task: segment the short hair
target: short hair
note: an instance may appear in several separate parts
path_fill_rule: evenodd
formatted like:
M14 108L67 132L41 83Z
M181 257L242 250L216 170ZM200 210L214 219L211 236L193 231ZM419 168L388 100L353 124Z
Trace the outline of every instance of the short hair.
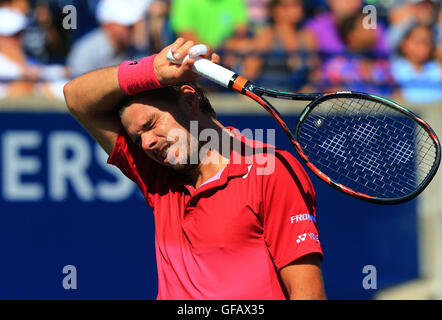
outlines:
M199 104L199 108L202 113L211 117L215 118L217 117L216 113L206 95L204 91L200 85L194 81L187 81L167 86L162 88L146 91L150 95L158 99L175 103L179 102L180 94L180 89L183 85L187 85L193 88L195 92L198 97ZM124 109L130 105L133 97L129 96L122 100L118 106L118 110L120 117Z

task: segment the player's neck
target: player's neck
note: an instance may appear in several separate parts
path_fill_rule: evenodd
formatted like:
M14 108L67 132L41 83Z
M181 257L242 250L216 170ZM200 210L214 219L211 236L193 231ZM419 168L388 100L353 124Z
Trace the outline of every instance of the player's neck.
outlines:
M217 163L202 164L198 167L197 174L195 177L195 181L194 185L196 189L198 188L205 182L211 178L215 176L223 169L227 166L229 159L225 159L220 155L215 155L218 159Z
M200 141L200 144L198 158L199 163L198 166L186 173L194 182L194 186L197 188L207 180L217 175L229 163L231 150L231 145L230 141L233 135L230 131L229 131L220 123L216 120L212 118L211 123L204 129L212 129L210 138L204 141ZM216 138L212 136L216 134Z

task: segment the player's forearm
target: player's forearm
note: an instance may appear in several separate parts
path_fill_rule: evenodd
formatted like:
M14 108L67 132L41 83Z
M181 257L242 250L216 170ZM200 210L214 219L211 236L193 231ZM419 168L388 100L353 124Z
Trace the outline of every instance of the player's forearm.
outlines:
M292 263L281 269L280 274L283 283L291 300L321 300L326 299L322 278L322 275L320 267L320 255L313 253L302 257L292 262Z
M179 38L171 45L163 49L159 54L142 59L135 62L127 61L117 66L96 70L80 76L69 82L64 88L64 94L69 110L81 121L92 117L96 118L109 113L115 108L126 95L133 96L144 91L156 89L166 85L192 80L198 77L192 70L194 59L189 59L185 60L182 65L171 64L167 59L167 55L170 49L177 60L185 57L188 53L189 49L194 46L194 42ZM212 62L219 63L219 56L214 54L212 57Z
M292 300L326 300L326 296L324 291L321 287L321 289L304 291L293 292L289 294L289 299Z
M79 115L96 115L108 113L115 109L118 103L125 97L125 93L120 87L118 80L118 66L114 66L89 72L74 79L64 86L64 93L67 105L72 114Z
M325 292L323 287L322 278L319 274L315 276L308 274L307 273L301 281L298 281L302 283L293 283L289 286L285 285L288 292L290 300L325 300L326 298Z

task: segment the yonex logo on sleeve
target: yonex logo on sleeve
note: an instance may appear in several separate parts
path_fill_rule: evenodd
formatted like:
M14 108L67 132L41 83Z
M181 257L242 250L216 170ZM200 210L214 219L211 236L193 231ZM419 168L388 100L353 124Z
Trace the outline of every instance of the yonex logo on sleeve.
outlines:
M301 235L298 235L297 237L297 241L295 242L299 243L305 241L307 234L305 233Z
M293 216L290 217L290 220L292 224L298 222L304 221L308 221L309 220L314 222L315 224L316 222L316 218L312 215L305 213L307 214L300 214Z
M303 233L305 234L298 235L297 238L296 242L299 243L303 242L308 238L317 242L319 242L319 238L318 234L314 233Z

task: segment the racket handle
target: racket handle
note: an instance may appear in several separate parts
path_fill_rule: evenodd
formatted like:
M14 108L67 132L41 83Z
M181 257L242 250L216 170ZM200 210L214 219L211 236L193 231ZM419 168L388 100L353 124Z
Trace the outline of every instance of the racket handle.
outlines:
M236 74L232 71L219 65L214 63L210 60L199 57L192 57L195 61L193 68L193 71L201 76L210 80L224 87L228 88L235 75ZM177 60L174 58L171 50L169 50L167 57L169 61L175 64L181 64L190 57L188 55L181 60Z

